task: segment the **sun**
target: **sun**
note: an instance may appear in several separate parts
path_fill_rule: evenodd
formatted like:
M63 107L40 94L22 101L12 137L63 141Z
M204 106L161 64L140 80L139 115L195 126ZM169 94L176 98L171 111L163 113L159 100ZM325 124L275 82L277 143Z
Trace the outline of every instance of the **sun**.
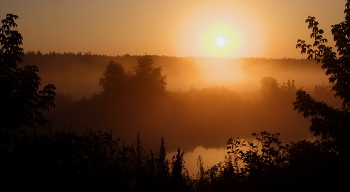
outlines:
M224 47L226 45L227 41L225 37L220 36L216 38L216 45L219 47Z
M201 42L202 42L201 45L202 49L205 53L205 55L212 57L229 57L229 56L234 54L238 49L240 45L239 39L240 39L238 34L237 33L231 26L225 25L213 25L215 26L210 26L203 34Z

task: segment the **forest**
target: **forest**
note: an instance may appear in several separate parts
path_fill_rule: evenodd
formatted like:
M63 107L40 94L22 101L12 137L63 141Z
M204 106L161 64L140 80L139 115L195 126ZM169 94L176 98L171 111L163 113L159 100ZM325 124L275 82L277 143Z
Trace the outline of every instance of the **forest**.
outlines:
M149 55L133 55L111 56L88 53L25 52L21 46L23 38L16 28L17 15L7 14L0 29L0 172L4 189L17 190L56 191L110 190L131 191L266 191L347 190L349 166L350 86L349 66L350 50L349 41L350 5L348 0L345 9L345 21L331 27L336 45L336 52L329 46L315 18L310 16L306 20L314 42L310 44L298 39L296 46L308 59L243 58L239 59L180 57ZM197 66L204 63L224 63L245 75L233 83L216 84L202 80L203 70ZM227 154L219 163L209 167L204 165L205 160L200 155L197 160L197 172L191 175L186 169L185 155L199 146L210 148L227 148ZM172 158L167 158L168 152L175 152Z

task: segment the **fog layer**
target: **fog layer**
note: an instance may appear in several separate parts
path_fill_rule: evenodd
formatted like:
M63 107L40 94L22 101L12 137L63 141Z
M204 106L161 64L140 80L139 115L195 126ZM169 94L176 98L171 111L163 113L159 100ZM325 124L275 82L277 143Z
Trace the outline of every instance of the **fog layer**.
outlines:
M129 74L133 73L134 68L137 64L136 56L125 55L116 57L87 54L77 54L69 53L61 54L55 53L45 54L30 52L24 56L24 64L33 64L39 67L39 76L43 79L42 84L53 83L57 88L56 107L46 115L51 122L50 126L54 129L73 129L81 132L86 128L107 131L112 131L113 135L131 143L139 132L146 147L152 148L158 146L159 138L165 137L167 149L174 151L178 147L190 150L197 146L210 147L224 147L228 138L233 137L250 137L253 132L267 131L281 133L281 138L285 141L306 139L311 136L308 129L310 122L294 111L292 103L295 99L295 91L301 87L314 95L316 99L326 100L335 106L339 106L340 102L334 99L329 89L327 77L316 63L308 60L252 58L235 59L213 58L182 58L162 56L152 56L155 62L153 67L162 67L161 73L166 76L167 94L150 100L145 100L142 96L134 95L125 95L121 97L104 97L99 80L105 72L107 65L112 61L120 64Z

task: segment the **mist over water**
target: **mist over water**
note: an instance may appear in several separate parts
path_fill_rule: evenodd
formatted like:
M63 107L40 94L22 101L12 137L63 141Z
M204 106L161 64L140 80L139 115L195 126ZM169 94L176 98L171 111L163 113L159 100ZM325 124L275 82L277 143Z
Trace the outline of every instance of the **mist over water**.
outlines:
M281 139L286 141L307 139L310 135L309 131L310 121L294 111L292 103L295 99L295 92L276 92L272 89L282 90L288 81L295 80L295 90L302 88L312 94L316 85L327 84L328 80L324 73L316 63L308 60L285 59L248 58L236 59L214 58L196 58L190 57L182 58L162 56L153 56L156 67L162 66L162 75L166 75L167 88L168 94L151 102L138 101L127 104L128 96L117 102L112 98L107 99L99 96L102 90L99 80L103 75L110 60L120 63L126 71L132 72L136 64L136 57L127 55L114 57L86 54L61 54L55 53L40 55L33 53L27 53L24 58L24 64L36 64L40 69L39 75L43 80L42 84L54 83L57 88L56 107L46 115L51 122L51 128L58 129L67 129L71 128L78 131L83 131L87 128L112 132L114 136L119 138L129 144L133 143L139 132L146 148L154 148L158 146L160 139L164 137L168 152L174 151L179 147L187 151L193 151L198 145L207 148L220 148L225 147L227 139L233 137L250 138L253 132L267 131L281 133ZM332 92L325 92L314 96L339 106L340 102L333 99ZM262 79L266 77L271 80L276 80L277 87L262 91Z

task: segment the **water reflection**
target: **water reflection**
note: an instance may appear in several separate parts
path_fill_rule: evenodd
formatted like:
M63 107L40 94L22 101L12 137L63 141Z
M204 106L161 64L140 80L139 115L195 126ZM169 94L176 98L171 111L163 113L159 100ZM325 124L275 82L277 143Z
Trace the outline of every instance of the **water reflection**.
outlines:
M193 151L189 152L185 152L184 158L185 162L185 167L188 171L190 175L196 174L198 170L197 164L197 160L199 156L201 156L203 161L204 168L208 168L220 162L224 161L225 155L227 155L227 151L226 147L220 148L205 148L202 146L197 146ZM172 153L167 153L167 157L169 161L170 163L172 158L176 153L177 152L170 152Z

